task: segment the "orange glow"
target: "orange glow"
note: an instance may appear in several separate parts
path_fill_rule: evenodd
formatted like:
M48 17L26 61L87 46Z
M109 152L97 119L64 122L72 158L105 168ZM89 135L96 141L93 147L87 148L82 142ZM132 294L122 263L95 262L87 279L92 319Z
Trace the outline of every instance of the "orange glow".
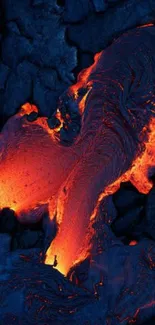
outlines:
M27 114L29 114L33 112L37 112L38 114L38 108L34 105L29 103L25 103L21 108L20 112L19 113L20 116Z
M129 246L133 246L137 245L138 242L136 240L132 240L129 244Z
M91 83L88 83L88 79L91 73L94 71L99 60L101 55L103 54L103 51L98 53L94 56L94 62L91 66L86 69L85 69L80 73L79 74L77 83L70 87L70 91L72 95L73 94L75 99L78 100L79 100L78 107L79 105L79 110L81 114L84 112L85 107L85 103L88 95L92 87ZM87 91L85 95L84 95L81 100L78 92L80 90L78 89L85 87L83 86L87 85Z
M19 113L10 119L3 128L0 139L0 146L1 150L0 157L0 208L9 207L15 211L18 214L21 221L35 221L40 218L44 208L48 205L50 206L51 218L53 217L56 204L56 198L58 191L77 159L77 150L75 153L75 148L71 148L61 147L53 141L53 133L59 130L50 130L47 124L47 118L39 118L33 122L28 122L25 114L29 114L33 111L37 111L36 106L28 104L23 105Z
M60 122L60 126L56 128L55 127L55 131L58 131L56 132L60 131L60 130L63 126L64 121L58 108L57 111L56 116L57 118Z
M147 23L149 24L145 24L141 26L136 27L138 28L142 28L154 26L154 24L152 23Z

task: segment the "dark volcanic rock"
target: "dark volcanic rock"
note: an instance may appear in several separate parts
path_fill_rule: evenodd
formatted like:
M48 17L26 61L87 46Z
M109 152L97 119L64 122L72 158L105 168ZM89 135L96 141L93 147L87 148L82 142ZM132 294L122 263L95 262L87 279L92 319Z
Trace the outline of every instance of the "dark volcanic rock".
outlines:
M116 207L120 215L126 211L136 205L144 205L146 196L145 195L138 192L137 190L131 183L127 182L128 183L121 183L120 189L113 195L113 200Z
M72 282L72 283L80 285L84 282L87 281L88 277L89 268L90 266L90 261L88 257L87 259L76 265L72 268L70 270L67 276Z
M121 183L120 189L113 195L113 201L115 206L117 210L117 216L113 222L111 226L113 231L115 235L122 238L123 243L127 244L133 239L140 240L144 236L145 228L145 213L144 209L146 197L146 195L139 193L137 189L129 182L124 182L126 183Z
M11 233L15 232L15 231L17 228L18 222L15 215L14 211L8 208L5 208L0 211L0 232L3 233Z
M54 116L52 117L49 119L48 118L48 122L47 120L49 128L53 129L58 127L62 124L61 123L58 118L57 118Z
M120 1L121 0L78 0L74 1L66 0L64 4L64 13L63 17L65 22L76 23L84 20L85 19L94 12L98 13L103 12L108 9L108 7L114 6L116 3Z
M80 126L73 122L74 123L71 123L67 129L63 127L61 128L60 133L60 140L61 144L68 146L72 144L76 138L76 137L79 133L80 129Z
M84 51L90 51L94 53L98 52L104 49L115 38L125 31L130 29L136 26L144 24L148 22L154 21L153 16L155 6L153 1L144 1L146 0L138 1L133 0L129 1L121 1L117 8L113 7L108 10L102 14L98 15L92 13L84 20L80 24L76 24L69 26L68 31L68 36L71 41L79 48ZM101 2L94 1L96 9L101 6Z
M146 225L145 230L155 241L155 186L150 192L147 197L145 209L146 211Z
M11 236L7 234L0 234L0 255L1 257L4 253L4 255L9 252L10 252L11 240Z
M129 210L127 213L122 216L118 217L113 223L112 225L112 229L114 232L116 236L121 236L132 235L132 233L134 230L136 225L140 222L141 218L141 213L143 209L143 207L137 207L135 206L134 208L130 209ZM144 230L142 226L142 231Z
M152 241L142 241L139 245L126 247L110 240L108 250L94 257L91 263L90 273L88 274L93 291L86 290L74 285L60 273L52 267L42 263L38 256L39 250L32 249L24 252L21 250L0 256L0 295L3 299L1 304L0 313L2 324L15 325L19 323L23 325L33 324L52 325L84 325L88 324L92 325L96 324L100 325L106 323L121 324L125 318L124 325L133 323L141 325L154 316L154 303L152 304L152 298L154 294L154 285L153 268L155 248ZM134 317L138 309L138 317ZM14 300L16 304L14 309ZM140 307L145 305L145 308Z
M9 71L10 71L9 67L5 65L2 63L0 65L0 90L1 90L5 89L5 85L7 80L8 74L9 76Z
M46 213L43 218L43 222L42 226L44 234L44 239L43 246L44 252L46 252L50 245L52 241L56 235L57 230L56 217L55 217L51 220L49 215L50 214Z
M5 34L2 29L0 65L0 90L3 89L3 92L0 91L0 114L8 117L16 113L19 107L26 102L30 100L36 104L40 110L40 114L49 116L55 109L59 95L71 84L73 76L72 71L76 66L77 62L76 57L76 50L67 44L65 38L65 27L61 21L62 10L56 5L56 0L46 1L37 1L25 0L27 1L2 0L3 10L3 18L5 21Z
M151 317L150 319L141 323L141 322L138 324L137 325L139 325L139 324L142 325L154 325L155 323L155 317Z
M39 221L34 223L22 223L18 222L18 225L17 232L22 232L26 230L38 231L42 231L43 227L42 229L42 220Z
M106 10L108 5L108 0L92 0L94 7L96 12L101 12Z
M78 63L77 67L73 70L75 77L77 78L79 73L84 69L87 68L93 64L94 60L94 56L91 52L87 53L89 52L84 52L79 49L78 50L77 54L78 58Z
M113 201L115 206L117 210L117 215L115 219L111 225L112 229L116 236L120 238L124 244L129 244L131 240L136 240L138 241L143 239L141 238L146 238L155 239L155 211L154 207L155 197L155 186L147 196L143 194L138 192L136 188L129 182L125 183L122 183L119 190L113 195Z
M21 249L38 248L43 248L43 242L44 238L43 233L44 232L38 231L25 230L24 232L16 233L12 240L11 246L12 250Z
M93 9L93 5L92 7L91 1L87 0L80 0L74 1L66 0L65 3L64 20L67 22L74 22L74 23L82 20L87 17L87 16Z
M50 117L55 110L59 96L74 80L73 71L77 77L78 72L92 63L92 54L102 50L116 37L125 30L133 27L153 20L154 6L153 2L144 0L140 2L130 1L126 2L122 1L108 0L97 0L59 1L53 0L49 1L37 0L33 1L29 0L24 1L2 0L2 5L3 9L1 14L0 31L1 46L0 63L0 115L3 124L6 118L16 113L20 106L25 102L30 101L34 103L39 107L39 114ZM71 44L77 45L79 54L79 68L76 70L77 62L77 51ZM70 22L67 35L65 22Z
M102 12L108 9L108 7L114 6L116 4L122 1L118 0L92 0L94 7L96 12Z
M27 116L27 120L30 122L32 122L36 120L38 116L38 113L36 112L32 112Z

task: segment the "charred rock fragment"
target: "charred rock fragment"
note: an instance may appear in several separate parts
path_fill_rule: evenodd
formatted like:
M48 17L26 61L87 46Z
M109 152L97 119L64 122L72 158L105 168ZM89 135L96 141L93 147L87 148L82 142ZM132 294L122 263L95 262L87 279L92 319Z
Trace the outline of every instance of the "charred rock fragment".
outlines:
M54 129L60 126L61 124L60 120L55 116L52 117L48 119L48 124L49 128Z
M113 200L115 205L117 209L119 214L121 214L128 210L130 206L130 208L134 206L140 205L144 205L146 196L143 194L138 192L136 188L130 183L122 183L119 190L113 195Z
M30 122L33 122L37 119L38 115L38 113L36 112L32 112L27 116L27 120Z
M133 208L128 206L128 212L127 212L123 215L119 217L114 221L112 225L112 229L116 235L117 236L131 236L137 224L141 221L142 217L141 218L141 213L143 210L143 206L138 207L136 206ZM144 229L142 227L142 233Z
M56 104L59 96L70 84L73 76L72 71L76 66L77 62L76 55L76 49L67 44L65 38L65 27L61 20L62 11L55 0L49 1L33 1L28 0L24 1L8 1L2 1L3 11L3 17L5 20L6 32L1 28L2 35L1 46L0 71L2 70L0 77L0 89L4 89L0 93L0 114L8 117L16 113L21 105L30 100L37 104L42 115L50 116L56 108Z
M147 197L145 209L146 219L145 230L151 238L155 240L155 187L153 187L153 188L150 192Z
M9 233L11 234L15 232L17 228L18 224L17 217L16 219L15 213L14 211L8 208L5 208L0 211L0 233Z
M6 253L10 252L11 242L11 236L8 234L0 234L0 259L2 263L2 255L3 257Z
M93 4L88 0L77 0L76 2L67 0L65 2L64 19L64 21L68 22L72 22L73 23L78 22L86 18L91 11L93 11Z
M43 222L42 226L44 234L44 240L43 249L44 253L46 253L48 248L49 248L51 243L56 235L58 228L56 221L56 215L51 221L49 213L46 213L43 217Z
M12 240L11 244L12 250L23 249L38 248L42 248L43 251L43 245L44 237L43 232L39 231L25 230L26 231L16 233L13 237Z
M88 280L89 269L90 265L90 259L88 258L86 259L72 268L70 270L68 274L67 273L68 280L69 278L72 282L73 283L77 285L82 286L82 284Z

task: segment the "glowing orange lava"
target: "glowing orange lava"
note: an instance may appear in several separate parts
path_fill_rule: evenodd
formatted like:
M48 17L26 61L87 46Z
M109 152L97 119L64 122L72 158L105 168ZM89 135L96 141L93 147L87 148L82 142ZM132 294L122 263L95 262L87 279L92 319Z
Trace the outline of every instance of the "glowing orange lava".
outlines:
M55 208L56 198L58 191L77 159L78 153L72 148L62 148L53 141L55 131L58 132L58 129L50 130L48 126L46 118L39 118L33 122L28 122L25 114L29 114L34 111L38 111L35 105L31 105L27 102L21 109L18 114L13 117L8 121L3 129L0 140L1 155L0 158L0 168L1 172L0 177L0 208L9 207L15 211L22 222L36 222L37 219L40 219L43 211L50 203L51 217L52 219Z
M24 114L30 113L35 110L35 106L31 107L31 105L25 104L19 114L11 119L6 125L3 131L3 139L1 136L1 172L0 181L1 185L0 194L0 198L1 208L8 206L16 211L22 221L31 221L36 220L35 212L39 206L41 207L45 204L49 204L50 214L52 219L57 205L58 224L61 224L62 219L67 197L62 189L62 185L72 169L79 156L78 156L74 146L70 148L62 147L56 144L52 141L51 132L48 128L46 119L40 117L36 122L28 123ZM106 187L103 193L101 193L90 219L93 220L97 212L98 206L103 198L115 192L119 187L121 182L129 180L143 193L148 193L152 186L152 182L148 180L148 172L150 168L155 166L155 119L152 118L148 127L148 139L145 145L145 149L141 156L134 161L131 168L114 182ZM77 244L75 234L74 217L71 224L69 217L67 218L62 239L56 247L57 255L61 252L62 259L59 258L59 262L57 268L60 272L66 274L72 264L74 251ZM52 244L47 253L46 264L53 264L55 249L51 252ZM87 256L87 247L77 260L76 257L74 262L82 259ZM8 129L10 138L9 147L4 145L4 139L7 137ZM82 231L81 226L85 228L84 222L80 223L79 219L80 229L76 228L77 234ZM68 177L66 188L67 192L72 183ZM70 242L65 241L65 232L67 233L67 237ZM57 199L58 193L61 193L58 200ZM7 154L7 160L3 159ZM70 248L66 256L66 250ZM85 190L83 196L83 201L85 194ZM73 202L74 200L74 191L73 193ZM49 132L45 132L46 128ZM57 167L61 164L61 168ZM81 246L79 241L78 246Z
M37 110L36 105L24 104L18 114L8 120L2 131L0 138L0 208L9 207L15 211L22 222L35 222L40 219L44 210L48 208L51 220L56 213L59 230L47 253L45 264L53 264L56 254L58 263L57 269L66 275L70 268L74 263L86 257L88 253L88 247L85 243L86 232L96 216L100 202L107 196L116 192L122 182L130 180L141 193L148 193L152 186L151 182L148 178L149 170L155 166L155 118L151 117L152 111L149 111L150 120L144 118L143 128L138 129L140 117L130 133L125 127L128 123L123 116L124 107L120 106L120 98L129 98L127 91L130 87L123 86L121 61L119 55L119 47L123 56L127 47L127 59L129 55L128 50L131 46L131 56L135 50L135 43L141 46L141 35L143 39L144 28L135 32L131 31L128 39L128 34L124 35L127 39L126 46L122 48L121 42L115 42L117 51L110 49L106 52L97 54L93 65L80 74L76 85L72 86L68 91L72 94L82 116L82 126L80 134L75 143L69 147L62 146L59 141L59 133L64 121L58 108L56 115L60 122L60 126L54 129L48 127L47 118L39 117L33 122L27 121L27 114ZM118 65L112 66L113 60L108 53L116 53L115 58L117 65L120 59L120 71L119 78L114 74ZM141 155L137 144L136 151L132 131L139 133L139 129L141 134L136 134L141 145L144 149ZM151 107L154 109L154 94L149 93ZM145 111L146 99L142 92L141 99L143 103L142 110ZM129 154L124 146L129 142L132 144L128 147L131 152ZM147 134L147 140L143 143L143 134ZM80 88L85 91L83 95L79 95ZM135 42L131 34L135 35ZM134 83L133 77L130 82ZM100 96L103 101L99 102ZM105 68L103 73L104 64Z
M82 115L84 111L85 107L85 103L89 93L92 87L91 83L92 82L88 83L87 82L89 77L91 73L92 73L96 66L99 60L99 59L103 52L99 52L101 53L97 53L94 58L94 62L91 66L79 73L78 79L77 83L70 87L70 91L73 95L75 99L79 100L78 104L79 110L81 114ZM83 84L85 84L87 83L87 86L86 92L82 99L79 99L80 98L79 93L80 88L82 88Z
M149 123L145 126L141 132L141 136L148 133L147 141L143 143L144 149L141 155L137 150L137 154L132 161L128 170L120 176L118 170L114 182L112 176L113 168L118 162L113 163L113 167L108 159L103 163L104 168L98 161L98 166L96 166L96 175L100 173L97 170L98 167L103 168L109 172L109 182L106 187L104 183L105 174L103 180L103 191L99 190L97 187L101 182L103 175L98 176L98 182L93 179L91 181L91 173L89 161L85 160L85 165L89 167L86 169L83 164L83 172L81 171L82 175L90 175L90 183L86 182L84 176L80 188L81 192L77 192L76 190L72 190L72 195L70 195L71 204L66 203L68 198L62 195L58 203L58 215L61 215L60 220L63 219L62 224L58 233L47 253L46 263L52 263L54 259L54 251L58 258L58 264L57 269L66 275L72 265L84 259L88 255L92 248L88 245L89 237L88 233L88 238L87 245L84 245L82 239L86 234L86 230L93 221L97 213L101 201L107 196L117 191L121 182L130 181L135 185L140 192L147 194L152 187L152 183L148 178L148 174L150 169L155 166L155 119L151 118ZM101 53L95 56L94 64L89 68L85 70L79 75L77 84L71 87L69 91L70 91L78 104L81 114L84 114L88 101L89 93L91 98L94 80L90 78L90 74L96 77L99 72L96 66L102 66L102 71L103 75L106 74L110 66L103 67L104 55L101 58ZM106 146L105 140L98 127L98 137L100 136L101 141L95 136L96 147L103 146L103 151ZM98 195L98 199L94 196L93 201L97 202L92 210L93 205L91 201L92 197L91 183L94 181L96 188L96 192ZM98 156L97 150L93 146L93 140L88 147L89 151L91 147L94 148L94 158L96 155L96 160L102 161L102 155ZM120 80L112 80L116 85L119 92L124 91L121 78ZM84 96L80 96L80 89L85 90ZM75 196L77 196L81 205L76 202ZM150 97L153 110L154 100ZM90 200L89 205L85 208L87 204L86 200ZM140 26L151 28L153 24L146 26ZM69 187L73 187L72 178ZM107 143L111 144L111 143L108 137ZM140 31L137 35L139 35L144 31ZM80 210L82 205L84 212ZM120 162L125 158L120 158ZM73 176L73 180L76 185L75 181ZM81 245L81 250L78 249ZM93 109L91 111L93 115Z
M138 190L142 193L148 193L152 187L152 182L148 178L148 172L150 168L155 166L155 118L152 118L148 127L148 139L144 147L145 147L144 151L140 157L137 157L133 163L131 168L114 182L106 187L103 193L101 193L98 199L97 203L93 212L90 218L91 222L93 222L98 210L100 203L105 197L114 193L119 189L121 182L131 181ZM61 272L64 274L67 274L70 264L71 259L72 261L72 248L77 244L73 242L75 237L74 232L75 232L75 228L70 227L66 227L65 230L67 233L69 239L72 238L71 245L67 255L65 255L67 245L69 247L68 241L65 241L65 231L64 234L64 238L62 235L62 240L60 240L56 244L57 245L55 249L52 249L52 244L54 247L55 242L53 242L47 253L46 263L51 265L54 258L54 253L51 253L51 249L57 252L59 262L57 268ZM87 246L86 249L82 251L78 259L73 260L75 264L86 258L89 254ZM62 211L63 211L63 201L60 202ZM135 240L129 244L132 245L136 245ZM64 255L62 254L64 249ZM144 133L146 130L145 126ZM67 225L69 226L69 221ZM61 252L61 255L58 254ZM62 256L62 259L59 257Z
M138 244L139 243L135 240L131 240L133 241L130 241L129 246L134 246Z

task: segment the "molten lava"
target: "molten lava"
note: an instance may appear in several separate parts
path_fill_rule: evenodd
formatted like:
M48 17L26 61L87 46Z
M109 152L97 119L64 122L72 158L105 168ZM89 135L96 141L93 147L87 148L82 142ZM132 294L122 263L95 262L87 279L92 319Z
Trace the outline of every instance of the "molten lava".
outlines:
M71 100L70 105L77 105L82 118L82 124L81 131L74 143L69 146L63 146L59 141L64 122L61 112L61 107L57 110L56 117L60 122L58 127L50 130L46 118L38 117L35 121L29 122L26 116L33 111L37 112L36 106L28 104L23 105L19 113L13 117L7 122L2 131L0 141L1 154L0 159L0 208L9 207L15 211L22 222L35 222L40 219L45 209L49 209L51 220L56 213L59 230L48 251L45 263L53 265L56 254L58 263L57 269L65 275L74 263L81 260L92 252L88 243L91 235L88 231L90 224L95 217L101 200L108 195L114 193L119 187L121 182L129 180L143 193L148 193L152 185L148 178L149 170L155 166L155 100L154 91L155 77L153 73L155 62L152 58L155 52L153 43L154 26L148 26L144 28L138 28L125 34L107 49L95 56L95 61L93 65L80 74L77 84L69 88L67 93ZM88 236L87 245L85 240Z
M38 111L36 106L28 104L23 105L19 113L8 121L2 131L0 144L1 148L0 167L1 171L0 182L1 186L0 191L0 207L2 208L7 206L14 210L19 216L20 220L24 222L36 222L36 220L42 216L38 212L40 207L42 212L42 207L50 202L50 203L55 202L57 193L67 174L67 170L71 169L77 157L77 153L71 148L62 148L54 144L53 137L53 133L58 131L56 130L53 131L49 129L45 118L39 118L33 122L28 122L27 115L34 111ZM69 161L70 166L67 165Z
M150 120L148 127L144 127L144 132L148 129L148 138L146 142L144 144L144 149L143 153L136 158L133 162L129 170L123 174L113 183L106 187L106 188L103 193L100 194L97 204L93 213L91 216L91 220L93 220L96 215L98 207L99 207L100 203L106 196L114 194L119 188L121 183L129 181L137 188L139 192L146 194L150 191L153 185L151 179L149 179L149 170L150 170L155 167L155 117Z

